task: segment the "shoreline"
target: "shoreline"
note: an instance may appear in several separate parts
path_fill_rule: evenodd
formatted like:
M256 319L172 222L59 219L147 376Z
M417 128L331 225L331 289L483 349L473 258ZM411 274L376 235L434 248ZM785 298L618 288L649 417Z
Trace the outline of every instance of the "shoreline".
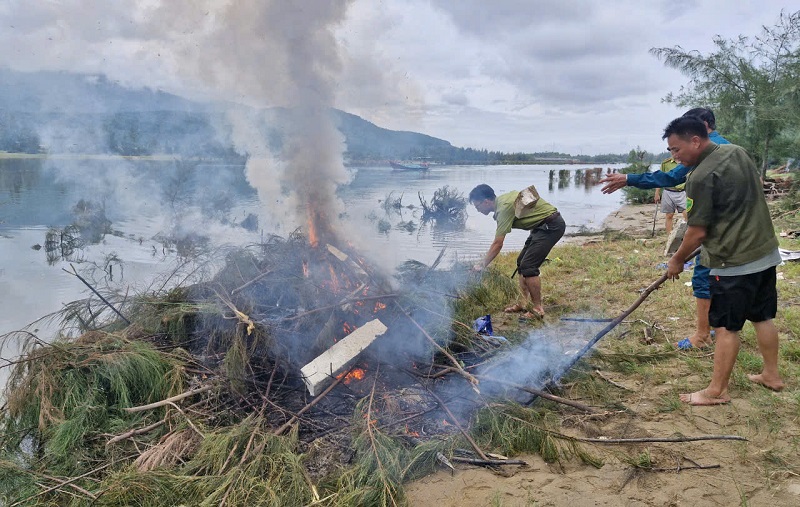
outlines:
M659 211L655 219L655 234L653 234L653 221L655 213L655 203L648 204L623 204L615 211L611 213L603 220L600 230L572 235L565 235L559 243L561 245L583 245L603 242L607 231L613 231L627 234L631 236L650 238L657 238L665 235L665 225L664 214Z

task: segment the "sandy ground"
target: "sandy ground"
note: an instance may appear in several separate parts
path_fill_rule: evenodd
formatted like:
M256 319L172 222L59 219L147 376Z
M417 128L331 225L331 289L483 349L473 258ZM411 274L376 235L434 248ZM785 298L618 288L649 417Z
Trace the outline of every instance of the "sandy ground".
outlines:
M598 469L573 461L558 465L547 464L537 456L518 456L529 465L506 467L502 475L483 468L457 465L455 473L441 471L408 485L411 505L445 507L497 506L708 506L800 506L800 475L787 471L786 467L771 470L764 467L764 452L797 452L797 413L787 415L788 425L779 429L758 427L759 409L746 398L737 398L728 406L687 408L668 412L658 411L659 401L673 394L669 385L645 389L621 374L604 372L612 380L630 389L633 393L627 406L631 413L596 419L578 415L563 431L576 436L617 438L674 436L678 432L685 435L703 435L724 434L745 436L751 442L713 441L586 447L589 451L604 458L606 464ZM647 235L652 229L654 205L624 206L606 221L606 227ZM662 472L638 472L619 458L636 455L648 449L656 466L676 469ZM692 466L684 457L703 465L720 465L714 469L676 471L679 466ZM711 357L699 358L703 367L711 367ZM770 431L786 432L785 438L777 438ZM656 227L663 229L663 217L660 212ZM603 238L582 237L582 241L597 241ZM790 397L786 392L771 396ZM664 242L663 230L659 240Z

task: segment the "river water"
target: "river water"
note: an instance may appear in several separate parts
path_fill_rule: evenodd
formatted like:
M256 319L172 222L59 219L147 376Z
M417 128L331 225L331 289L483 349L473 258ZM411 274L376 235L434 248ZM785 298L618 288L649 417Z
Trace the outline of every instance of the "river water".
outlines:
M242 166L205 164L185 166L169 161L126 161L102 159L0 159L0 335L19 329L47 314L60 310L65 303L89 296L88 288L70 272L73 267L96 280L134 292L151 284L160 274L173 268L177 258L176 245L163 245L162 235L185 229L190 222L216 240L240 245L260 241L265 231L240 227L250 213L258 217L261 224L270 222L254 190L247 184ZM355 242L386 266L395 266L410 258L430 264L446 246L445 260L476 259L486 251L493 237L494 221L469 207L466 221L459 227L422 222L419 195L429 201L437 189L446 185L466 195L476 184L489 183L498 194L535 184L543 198L558 207L568 225L567 234L584 229L599 229L605 217L620 206L621 192L607 197L587 176L592 166L568 165L538 166L434 166L427 173L393 171L387 167L352 168L352 181L338 190L347 212L341 218L358 234ZM73 249L47 248L63 242L65 227L74 222L81 210L101 208L112 232L85 239ZM513 231L507 238L505 249L520 249L527 235L522 231ZM402 208L386 211L381 204L388 197L401 199ZM7 358L14 354L7 347L0 355ZM620 165L603 166L602 173Z

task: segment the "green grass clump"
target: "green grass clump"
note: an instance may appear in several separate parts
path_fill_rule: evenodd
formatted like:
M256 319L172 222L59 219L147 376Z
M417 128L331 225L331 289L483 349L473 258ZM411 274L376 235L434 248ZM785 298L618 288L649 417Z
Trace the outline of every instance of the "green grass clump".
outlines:
M602 466L602 461L586 452L576 441L559 433L554 429L558 426L559 418L552 412L529 408L513 403L490 405L478 411L474 418L472 429L479 446L495 450L505 455L513 456L526 452L535 453L548 462L558 462L566 458L577 457L585 463L598 467Z

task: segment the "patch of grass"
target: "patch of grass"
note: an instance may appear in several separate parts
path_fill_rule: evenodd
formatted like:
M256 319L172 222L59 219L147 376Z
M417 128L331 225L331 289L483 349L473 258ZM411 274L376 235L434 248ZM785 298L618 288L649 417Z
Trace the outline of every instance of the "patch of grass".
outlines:
M664 396L658 399L657 404L657 408L658 412L665 413L673 412L681 410L685 405L680 400L676 392L669 396Z

